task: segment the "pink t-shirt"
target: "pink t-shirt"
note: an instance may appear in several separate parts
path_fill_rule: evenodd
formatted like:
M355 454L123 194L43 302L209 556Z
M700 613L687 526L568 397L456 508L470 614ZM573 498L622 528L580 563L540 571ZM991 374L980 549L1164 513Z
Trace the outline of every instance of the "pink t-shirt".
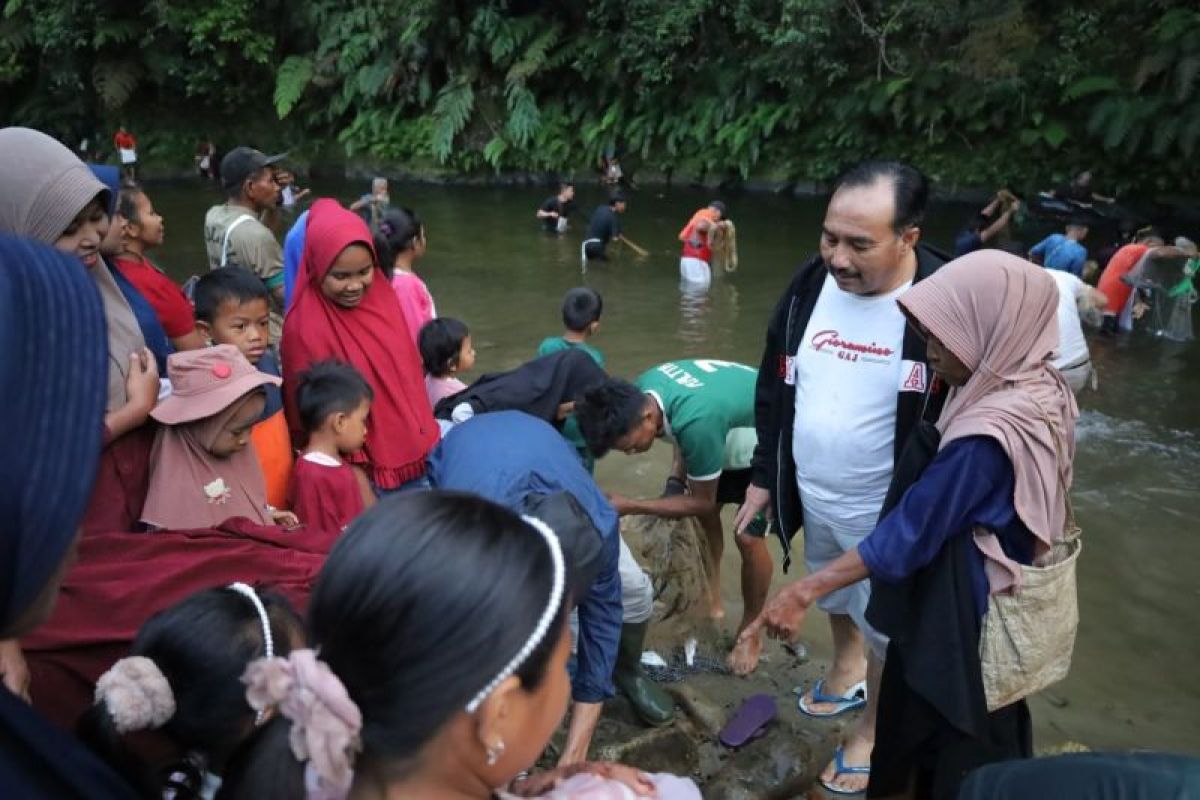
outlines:
M403 310L413 341L417 342L419 332L422 326L436 316L434 301L423 280L412 272L394 271L391 283Z
M618 781L586 773L570 777L549 792L536 796L541 800L638 800L638 795L632 790ZM656 788L658 800L701 800L701 794L692 780L662 773L649 775ZM503 800L515 800L515 796L502 791L497 796Z
M438 378L426 374L425 383L431 407L435 407L439 401L461 391L467 387L465 383L455 378Z

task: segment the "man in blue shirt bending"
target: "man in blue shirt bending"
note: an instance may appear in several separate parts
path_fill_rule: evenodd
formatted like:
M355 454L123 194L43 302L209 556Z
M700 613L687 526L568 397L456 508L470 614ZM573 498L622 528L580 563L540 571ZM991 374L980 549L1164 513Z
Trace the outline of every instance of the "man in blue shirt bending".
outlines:
M1089 230L1085 222L1073 220L1066 225L1065 234L1052 234L1041 241L1029 251L1029 258L1049 269L1064 271L1081 278L1087 256L1086 247L1081 243L1086 237Z
M653 606L653 586L620 538L618 515L581 463L574 448L547 422L519 411L500 411L477 415L449 431L429 458L429 479L434 488L472 492L521 513L534 501L563 491L572 496L590 520L602 542L600 568L587 594L575 598L578 603L577 667L572 678L573 714L560 765L584 761L604 700L613 695L614 680L646 724L662 725L674 718L671 697L641 674L640 662L646 630Z

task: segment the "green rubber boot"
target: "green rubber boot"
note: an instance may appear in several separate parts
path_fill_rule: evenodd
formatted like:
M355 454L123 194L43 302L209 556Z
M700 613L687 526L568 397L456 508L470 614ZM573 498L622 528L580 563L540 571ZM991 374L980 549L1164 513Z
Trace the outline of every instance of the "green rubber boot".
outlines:
M648 623L625 623L622 628L617 657L613 678L616 688L627 697L639 718L647 725L657 727L670 723L674 718L674 703L669 694L644 675L641 668L641 659Z

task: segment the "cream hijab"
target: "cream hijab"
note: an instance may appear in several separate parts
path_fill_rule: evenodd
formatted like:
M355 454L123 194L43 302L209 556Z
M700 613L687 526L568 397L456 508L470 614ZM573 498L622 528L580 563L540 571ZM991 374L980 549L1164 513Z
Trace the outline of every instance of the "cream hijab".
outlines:
M1058 290L1054 281L1041 267L1001 251L984 249L955 260L903 294L898 301L904 311L928 330L974 373L966 384L953 390L938 423L942 447L961 437L985 435L997 440L1010 458L1015 476L1014 503L1018 516L1037 539L1035 555L1042 555L1065 534L1067 492L1071 484L1077 404L1060 373L1051 366L1051 357L1059 343L1057 323ZM974 540L985 555L990 587L995 593L1020 583L1020 569L1004 554L995 535L977 529Z
M0 130L0 231L33 239L53 245L83 208L102 193L107 198L108 190L68 148L46 134L28 128L10 127ZM107 410L116 410L127 402L126 381L131 353L139 351L146 345L135 316L107 266L102 263L88 270L102 297L106 318L109 355Z

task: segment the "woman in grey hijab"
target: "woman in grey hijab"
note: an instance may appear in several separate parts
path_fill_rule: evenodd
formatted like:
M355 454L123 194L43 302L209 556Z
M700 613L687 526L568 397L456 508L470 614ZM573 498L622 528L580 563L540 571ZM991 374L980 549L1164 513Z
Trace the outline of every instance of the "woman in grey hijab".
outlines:
M146 421L160 389L157 369L130 306L100 256L99 247L108 227L108 190L68 148L44 133L24 127L0 128L0 232L38 240L79 259L101 293L107 326L108 362L107 402L104 423L104 449L92 499L82 524L85 532L131 530L139 519L148 481L149 454L153 439L153 427Z

